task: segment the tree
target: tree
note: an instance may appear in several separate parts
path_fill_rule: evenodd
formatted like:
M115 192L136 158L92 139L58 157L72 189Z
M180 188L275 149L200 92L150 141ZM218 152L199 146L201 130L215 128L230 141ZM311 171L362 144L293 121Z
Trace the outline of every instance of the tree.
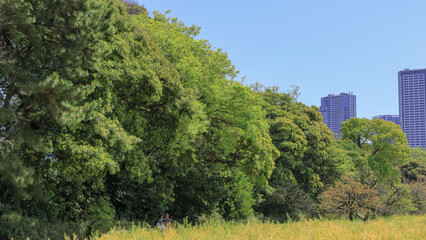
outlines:
M417 161L412 160L402 165L400 168L401 173L403 182L415 182L417 181L422 182L426 182L426 167L421 163Z
M424 214L426 211L426 166L425 168L426 160L426 151L420 148L411 148L410 154L409 161L403 164L400 168L401 173L402 177L401 181L409 186L411 193L411 200L417 210L412 212L416 214Z
M225 53L220 50L214 50L207 41L194 39L199 30L196 26L188 27L176 19L170 19L160 13L154 13L153 19L143 14L131 16L122 16L116 25L116 35L112 37L107 47L112 54L105 58L98 73L106 93L98 92L103 96L110 96L110 113L123 127L125 131L142 140L120 163L120 172L107 178L108 190L114 205L125 212L125 217L129 219L135 218L150 219L165 211L173 211L176 218L188 216L191 220L220 208L224 216L231 218L245 218L252 212L251 205L259 199L260 195L249 190L267 188L267 178L271 175L277 153L268 134L268 128L261 105L263 99L248 88L233 80L237 72Z
M319 204L320 209L327 213L333 213L341 215L347 214L350 220L354 220L357 217L366 221L381 205L380 199L376 190L372 189L368 186L355 181L352 177L344 176L332 186L331 186L319 195L320 205Z
M108 32L112 13L111 4L106 1L82 0L49 1L33 0L23 1L1 0L0 5L3 21L0 28L1 53L13 57L13 61L0 61L0 87L1 91L0 122L0 143L2 151L0 162L1 185L4 195L3 200L7 204L13 202L15 206L15 210L19 210L20 200L18 186L22 189L33 183L40 183L44 173L48 171L49 159L47 155L52 152L52 137L58 134L58 130L82 121L93 110L93 106L97 106L96 102L86 102L86 98L94 91L95 82L92 73L98 58L103 52L100 43L104 36ZM21 179L23 184L17 185L7 179ZM4 170L10 166L17 171L10 171ZM50 14L45 14L48 8Z
M270 193L265 196L265 200L258 205L255 210L260 212L264 214L264 216L271 220L283 222L291 220L299 220L303 217L313 218L317 217L318 211L318 205L315 200L301 189L298 185L290 181L285 182L287 183L282 183L279 185L274 185L274 190Z
M405 182L409 182L418 181L425 182L426 180L426 151L420 148L410 148L410 156L409 156L407 161L400 168L400 169L402 176L402 181Z
M426 213L426 182L412 182L407 185L409 185L412 196L412 201L414 205L414 207L418 210L413 213L421 215Z
M280 155L276 161L276 167L270 181L273 187L283 184L288 181L293 181L299 185L299 187L309 194L315 193L323 184L320 179L319 175L328 157L327 149L331 145L332 137L332 132L323 124L321 115L315 108L311 108L301 103L295 101L290 95L278 93L268 88L264 92L260 92L265 102L264 107L270 128L269 133L277 149L280 150Z
M321 179L321 175L330 175L336 168L335 164L331 163L335 159L330 159L327 150L331 145L332 137L332 133L322 122L321 114L313 106L312 108L296 101L298 93L297 87L287 94L279 92L278 88L264 88L259 85L252 85L264 100L264 107L269 126L269 133L276 148L280 151L280 155L275 161L275 168L269 181L272 189L265 192L265 200L256 207L256 211L261 211L265 216L282 221L288 220L288 216L292 219L297 219L302 215L306 214L311 216L315 213L316 205L313 198L327 179Z
M405 214L413 212L417 210L416 206L413 203L413 197L410 190L410 186L406 184L402 184L397 181L391 181L386 183L378 185L376 188L378 191L382 202L382 206L379 210L380 214L389 216L395 214Z
M424 165L426 164L426 150L423 149L419 147L415 148L410 148L410 156L412 159L413 160L417 161Z
M123 0L124 3L126 7L127 13L130 15L137 15L142 13L147 14L147 12L146 8L142 5L142 6L138 4L138 2L134 0Z
M399 126L391 122L380 119L369 120L365 119L352 118L342 123L342 138L350 141L354 143L366 153L368 164L375 173L377 173L380 179L384 179L388 177L394 177L399 175L398 167L406 160L409 152L409 147L405 135Z
M342 176L346 175L354 177L358 177L362 175L361 171L365 171L369 170L368 163L365 152L361 149L354 143L346 140L334 139L332 142L331 146L327 148L328 154L328 158L324 160L324 165L321 169L320 176L323 183L327 186L332 184Z

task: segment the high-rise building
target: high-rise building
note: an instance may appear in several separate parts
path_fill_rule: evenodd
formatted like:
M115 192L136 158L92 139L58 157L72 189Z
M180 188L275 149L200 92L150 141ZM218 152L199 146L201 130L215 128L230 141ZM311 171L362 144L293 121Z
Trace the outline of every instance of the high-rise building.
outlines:
M406 135L410 147L421 147L426 148L426 111L425 106L426 98L426 69L420 69L414 70L407 69L398 72L399 100L399 108L401 127Z
M372 119L378 119L376 118L382 119L386 121L390 121L398 125L400 125L400 119L399 115L380 115L372 117Z
M323 123L325 123L331 131L335 133L339 137L341 137L340 128L341 130L341 122L356 116L356 96L350 92L348 93L341 93L338 95L330 94L327 96L321 98L321 102L320 111L323 117Z

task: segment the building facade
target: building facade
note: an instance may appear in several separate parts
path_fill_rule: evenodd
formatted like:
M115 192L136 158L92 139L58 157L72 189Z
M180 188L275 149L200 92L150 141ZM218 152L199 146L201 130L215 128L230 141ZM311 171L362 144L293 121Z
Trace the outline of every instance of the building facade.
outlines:
M390 121L398 125L400 125L400 119L399 115L379 115L372 118L373 119L378 119L376 118L382 119L386 121Z
M341 135L340 131L341 127L341 122L356 116L356 96L350 92L348 93L341 93L338 95L330 94L327 96L321 98L321 102L320 111L323 117L323 123L325 123L331 131L335 133L340 139Z
M398 72L399 102L399 108L401 128L406 135L410 147L419 147L426 148L426 111L425 107L426 97L426 69L419 69L415 70L405 69L405 70Z

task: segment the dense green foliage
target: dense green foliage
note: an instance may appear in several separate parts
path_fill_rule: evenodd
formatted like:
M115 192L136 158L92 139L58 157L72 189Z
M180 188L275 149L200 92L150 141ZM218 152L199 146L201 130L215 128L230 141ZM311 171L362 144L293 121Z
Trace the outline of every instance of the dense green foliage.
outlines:
M370 120L364 119L353 118L342 123L342 139L346 139L355 144L367 154L368 165L381 179L394 176L395 175L399 175L398 168L407 158L409 153L409 149L408 142L401 128L392 122L379 119Z
M333 160L328 157L327 147L330 147L332 139L332 132L323 124L321 115L316 108L311 108L301 103L297 102L288 94L279 93L275 90L271 88L266 88L265 90L258 93L262 95L265 102L264 107L270 128L269 133L275 146L280 152L280 156L275 160L276 166L269 181L273 189L265 194L266 200L260 204L259 210L267 216L279 220L283 220L289 218L298 219L298 212L307 212L312 215L315 211L311 197L320 190L323 185L328 183L323 181L322 175L327 175L336 168L332 164Z
M196 38L200 30L156 12L149 15L144 7L132 1L110 0L0 0L0 197L1 237L32 235L42 239L55 228L63 232L63 223L72 223L73 231L81 235L108 230L116 220L152 222L167 211L176 220L187 218L191 223L212 215L228 220L243 220L256 215L280 221L318 216L318 194L346 175L358 181L355 185L368 186L370 192L378 192L384 208L377 214L422 212L424 208L424 150L412 149L411 156L404 134L396 126L381 120L351 119L342 125L343 140L334 139L331 131L323 124L321 115L316 107L309 107L297 101L298 87L281 94L276 87L246 86L235 80L238 72L222 49L213 49L207 41Z

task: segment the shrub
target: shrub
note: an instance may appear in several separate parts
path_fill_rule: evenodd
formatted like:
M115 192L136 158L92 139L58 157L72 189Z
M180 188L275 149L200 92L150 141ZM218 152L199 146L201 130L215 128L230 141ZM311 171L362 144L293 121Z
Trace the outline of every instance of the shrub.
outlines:
M91 235L97 231L101 232L105 232L109 230L114 224L115 210L111 203L105 198L100 198L93 204L89 206L88 212L84 219L88 222L88 226L87 230L86 235Z
M50 239L54 240L59 239L64 239L65 235L69 236L73 236L74 233L78 238L83 239L85 230L84 224L79 223L59 222L43 221L25 217L15 213L8 213L10 214L5 214L0 217L0 239L9 239L13 238L14 240L27 239L28 237L32 240L45 239Z
M318 207L317 203L296 184L289 181L281 186L275 189L271 193L267 194L264 201L260 203L256 210L261 212L269 219L275 221L283 222L291 220L300 220L306 217L309 218L317 216L318 211Z

